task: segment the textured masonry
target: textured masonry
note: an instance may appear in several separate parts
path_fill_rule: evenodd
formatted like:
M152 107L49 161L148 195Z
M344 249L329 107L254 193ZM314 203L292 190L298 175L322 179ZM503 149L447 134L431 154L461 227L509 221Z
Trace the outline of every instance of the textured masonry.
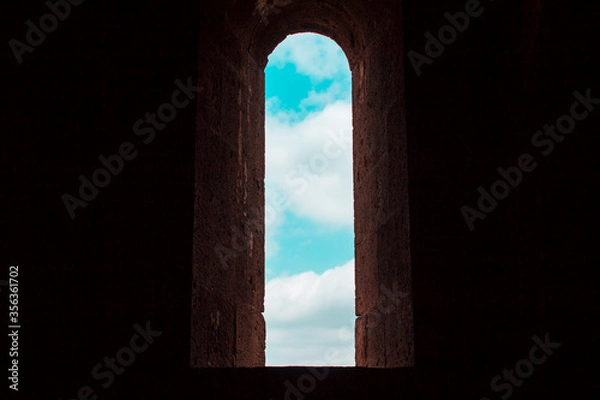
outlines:
M200 42L203 56L199 65L199 86L205 89L199 94L196 147L196 185L192 306L191 365L195 367L250 367L265 366L265 325L262 313L264 300L264 173L265 131L264 71L269 53L289 34L301 32L316 32L330 37L340 45L348 57L353 77L354 175L356 278L356 365L367 367L395 367L410 366L414 364L413 326L409 240L407 158L404 100L402 31L399 2L380 1L376 8L360 1L334 2L299 0L288 2L265 22L261 15L264 4L245 2L235 9L227 10L225 20L218 18L219 10L213 10L212 24L201 27ZM381 287L396 288L406 295L384 313L376 311L386 297Z

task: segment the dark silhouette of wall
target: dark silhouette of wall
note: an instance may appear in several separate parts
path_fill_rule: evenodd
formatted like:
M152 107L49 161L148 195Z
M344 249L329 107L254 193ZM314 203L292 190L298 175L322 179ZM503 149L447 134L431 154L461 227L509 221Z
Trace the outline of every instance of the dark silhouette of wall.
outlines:
M210 31L243 34L263 24L252 1L169 2L156 0L147 2L87 1L73 8L64 22L18 64L8 44L4 48L4 108L2 112L2 266L20 265L20 398L76 398L79 387L92 386L99 398L220 398L234 399L285 398L287 380L295 384L306 372L304 368L190 369L190 350L194 205L196 102L178 111L177 117L148 144L132 130L135 122L171 99L177 81L196 76L200 64L212 62L202 45ZM534 334L562 344L513 394L512 398L577 398L597 388L598 291L594 273L599 264L597 244L598 110L593 111L546 157L530 142L534 133L569 111L576 90L600 97L598 81L598 5L563 1L481 2L484 10L418 77L405 54L411 49L423 53L426 30L434 33L447 22L443 13L464 10L465 1L403 1L400 14L397 1L328 1L334 7L365 10L363 20L357 22L356 29L377 36L376 27L364 22L390 9L404 35L404 78L408 166L416 367L395 369L336 368L305 397L317 399L397 397L416 398L500 398L490 387L490 380L528 355ZM522 153L531 153L538 165L484 220L477 220L471 233L460 212L462 206L476 207L479 185L487 189L499 178L496 168L514 166ZM97 157L115 154L123 142L132 142L139 153L71 220L60 196L77 193L81 173L89 178L101 165ZM136 323L147 324L163 332L106 390L91 374L93 367L129 344ZM24 40L27 20L37 21L48 10L42 2L28 5L7 3L3 17L3 41ZM285 24L291 3L269 17L269 24ZM237 51L225 36L218 44L225 51Z

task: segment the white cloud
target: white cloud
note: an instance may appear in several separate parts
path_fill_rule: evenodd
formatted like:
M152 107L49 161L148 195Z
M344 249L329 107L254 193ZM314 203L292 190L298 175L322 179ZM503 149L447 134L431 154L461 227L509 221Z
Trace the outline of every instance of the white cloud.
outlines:
M304 109L308 107L316 107L320 109L329 104L332 104L344 97L345 94L342 86L340 82L334 82L324 91L315 91L314 89L309 92L308 96L300 102L300 108Z
M352 110L349 102L339 101L328 105L321 111L313 113L300 122L294 123L286 119L286 113L267 116L266 158L268 167L266 179L267 195L267 206L280 211L288 210L299 216L309 218L316 222L343 227L353 225L352 129Z
M264 314L267 324L267 365L354 365L354 303L355 299L354 282L354 259L343 265L330 269L319 275L311 271L287 277L280 277L267 282Z
M330 227L351 227L353 223L352 128L352 107L341 83L335 81L325 88L327 81L349 75L348 63L343 51L328 38L312 34L289 35L269 57L269 64L280 68L293 63L298 73L309 76L313 84L320 83L321 90L314 89L300 102L298 110L282 110L280 100L275 97L267 99L266 131L266 161L268 165L266 179L266 234L267 258L277 253L279 248L276 240L287 212ZM311 271L291 276L277 278L266 282L265 316L267 324L267 365L354 365L354 259L343 265L330 269L319 275Z
M281 210L274 207L267 207L265 211L265 257L268 258L275 256L279 251L280 247L276 239L280 232L285 219L285 213ZM266 197L266 201L269 205L269 200L272 196L268 193ZM267 274L271 273L267 270Z
M295 64L297 72L301 74L310 76L313 81L320 81L326 79L330 79L345 71L349 71L349 65L346 57L342 49L330 39L320 35L303 33L299 34L290 35L278 45L268 58L270 64L278 67L282 67L289 63Z

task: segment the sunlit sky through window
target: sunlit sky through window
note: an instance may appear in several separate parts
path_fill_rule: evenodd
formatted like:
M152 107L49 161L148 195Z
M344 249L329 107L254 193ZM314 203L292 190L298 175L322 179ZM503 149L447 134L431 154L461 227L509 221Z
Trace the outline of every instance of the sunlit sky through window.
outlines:
M353 223L351 75L346 56L335 42L324 36L313 34L290 35L271 53L266 70L266 285L265 317L267 325L267 365L354 365L354 238Z

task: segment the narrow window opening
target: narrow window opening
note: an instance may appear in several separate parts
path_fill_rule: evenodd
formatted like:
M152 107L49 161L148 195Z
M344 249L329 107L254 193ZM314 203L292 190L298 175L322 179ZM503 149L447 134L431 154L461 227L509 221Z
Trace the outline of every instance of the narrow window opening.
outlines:
M348 61L342 49L331 38L311 33L289 35L271 54L265 70L266 90L265 263L266 294L265 298L266 342L266 366L306 365L355 366L354 207L353 196L351 74Z

